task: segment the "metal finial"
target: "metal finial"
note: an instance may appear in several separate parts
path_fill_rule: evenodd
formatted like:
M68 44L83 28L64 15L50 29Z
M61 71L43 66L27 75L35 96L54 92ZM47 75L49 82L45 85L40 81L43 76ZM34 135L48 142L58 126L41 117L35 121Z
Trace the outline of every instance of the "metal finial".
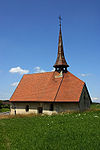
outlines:
M61 28L61 21L62 19L60 15L59 18L59 24Z

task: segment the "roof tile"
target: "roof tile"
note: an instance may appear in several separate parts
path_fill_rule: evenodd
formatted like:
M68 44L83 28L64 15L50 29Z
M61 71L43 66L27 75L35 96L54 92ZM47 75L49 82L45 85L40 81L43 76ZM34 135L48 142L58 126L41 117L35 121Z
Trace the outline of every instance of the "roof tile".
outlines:
M51 102L55 101L56 102L70 102L75 101L75 102L79 101L80 96L83 88L84 82L79 79L69 72L66 73L65 72L63 77L59 77L57 78L54 76L59 76L59 73L54 71L55 72L47 72L43 73L31 74L24 75L16 89L12 96L10 100L11 102L16 101L37 101L41 102L42 101Z

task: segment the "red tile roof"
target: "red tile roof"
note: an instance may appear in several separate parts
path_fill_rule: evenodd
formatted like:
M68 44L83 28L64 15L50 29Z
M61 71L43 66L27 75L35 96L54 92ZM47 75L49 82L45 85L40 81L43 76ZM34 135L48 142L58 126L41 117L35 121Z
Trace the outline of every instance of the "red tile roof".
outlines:
M15 91L10 99L11 102L16 101L34 101L39 102L43 101L48 102L54 102L52 101L59 102L78 102L84 85L85 83L69 72L63 74L63 77L59 77L59 73L57 72L47 72L43 73L31 74L24 75L20 82Z

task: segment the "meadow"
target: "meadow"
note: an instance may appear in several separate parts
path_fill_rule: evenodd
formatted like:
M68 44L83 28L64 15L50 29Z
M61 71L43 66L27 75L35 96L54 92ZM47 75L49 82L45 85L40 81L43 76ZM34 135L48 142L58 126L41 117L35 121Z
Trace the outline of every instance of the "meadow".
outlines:
M0 119L0 150L99 150L100 148L100 109L96 109L96 107L92 105L92 109L93 110L80 113L68 113L49 116L45 115L33 116L18 116L10 118L2 119Z

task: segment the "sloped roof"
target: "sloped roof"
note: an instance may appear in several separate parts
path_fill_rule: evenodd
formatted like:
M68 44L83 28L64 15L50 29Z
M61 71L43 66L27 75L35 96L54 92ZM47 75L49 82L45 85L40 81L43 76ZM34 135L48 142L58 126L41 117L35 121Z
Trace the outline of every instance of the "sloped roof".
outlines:
M40 101L49 102L79 102L79 100L83 87L85 83L69 72L63 74L63 77L60 77L58 72L54 72L49 72L33 74L28 74L23 76L20 82L15 91L10 99L11 102L16 101L31 101L42 102Z

